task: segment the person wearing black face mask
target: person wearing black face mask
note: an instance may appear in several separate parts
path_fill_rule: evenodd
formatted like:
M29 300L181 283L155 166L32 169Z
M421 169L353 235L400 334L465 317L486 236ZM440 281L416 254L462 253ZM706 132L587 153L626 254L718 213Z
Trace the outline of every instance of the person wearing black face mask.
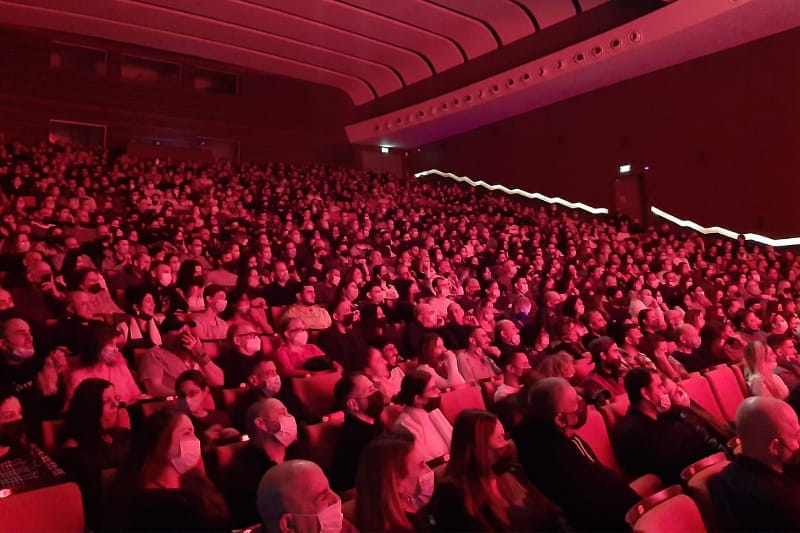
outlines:
M354 488L356 473L361 452L372 439L383 432L383 423L378 419L384 407L383 396L368 378L362 374L348 374L338 381L334 388L334 395L340 408L345 411L345 419L341 428L340 436L334 448L331 477L332 486L337 492Z
M570 525L577 531L620 531L629 529L623 519L627 510L639 501L640 497L618 474L601 464L591 448L577 433L587 420L587 407L574 388L564 378L545 378L533 384L528 397L528 408L524 421L512 431L512 437L519 452L519 459L527 476L545 495L562 508Z
M329 309L332 323L330 327L321 332L316 343L324 353L334 361L340 364L346 371L354 369L354 354L360 353L367 350L367 344L361 335L359 329L355 328L356 316L352 310L352 303L348 300L342 299Z
M0 489L9 489L15 492L31 490L58 483L64 481L65 475L62 469L48 456L34 444L26 442L22 406L16 397L7 392L2 392L0 396Z

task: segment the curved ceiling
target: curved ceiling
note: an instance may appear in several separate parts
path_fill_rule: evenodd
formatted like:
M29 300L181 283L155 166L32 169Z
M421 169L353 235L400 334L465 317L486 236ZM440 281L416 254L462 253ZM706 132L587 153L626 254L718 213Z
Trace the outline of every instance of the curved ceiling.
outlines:
M356 105L364 104L469 61L613 0L58 0L0 0L0 22L102 38L194 56L335 87L345 92Z

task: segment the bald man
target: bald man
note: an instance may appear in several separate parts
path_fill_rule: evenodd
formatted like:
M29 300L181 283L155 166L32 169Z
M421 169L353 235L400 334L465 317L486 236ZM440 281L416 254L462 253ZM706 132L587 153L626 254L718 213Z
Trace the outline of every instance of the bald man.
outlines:
M563 509L571 526L578 531L608 531L628 530L623 517L628 509L639 501L639 497L619 475L601 464L589 445L578 436L577 431L586 423L587 407L574 388L563 378L545 378L535 383L528 394L529 410L525 421L512 431L512 437L519 451L520 461L530 479L542 492Z
M259 484L257 494L257 506L264 530L268 533L305 533L355 531L355 528L344 520L340 498L331 489L327 479L319 466L309 461L293 460L275 466L266 473Z
M736 424L742 447L742 453L717 476L709 481L709 489L722 530L739 531L800 531L800 485L785 474L784 469L787 465L794 464L800 450L800 426L797 416L788 404L778 399L765 397L751 397L744 400L737 410Z

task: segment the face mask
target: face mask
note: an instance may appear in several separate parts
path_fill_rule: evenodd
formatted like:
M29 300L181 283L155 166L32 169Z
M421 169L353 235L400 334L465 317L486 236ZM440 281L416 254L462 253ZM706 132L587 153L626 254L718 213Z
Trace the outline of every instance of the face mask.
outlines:
M660 397L657 403L654 403L656 411L659 413L664 413L670 410L671 406L671 401L670 397L667 393L663 393Z
M244 348L246 355L253 355L261 350L261 340L259 336L254 338L249 338L246 340Z
M343 317L342 322L343 326L348 327L354 324L354 314L352 313L348 313Z
M102 287L100 283L96 283L91 285L88 287L89 292L93 294L96 294L102 291Z
M202 394L197 394L193 396L187 396L183 399L189 412L196 412L201 411L204 405L205 399Z
M193 285L197 285L202 287L204 284L204 279L203 275L197 275L192 278L192 283Z
M374 391L367 399L367 407L363 410L366 415L374 419L378 418L382 412L384 407L384 402L382 393L379 391Z
M418 491L414 498L415 503L419 510L428 504L434 491L435 481L433 470L429 469L418 477Z
M341 533L343 526L343 521L342 504L340 499L337 499L337 502L327 507L315 515L311 514L298 514L295 516L312 516L317 518L319 525L319 533Z
M441 403L441 397L439 396L428 398L424 407L427 412L431 412L439 408Z
M299 345L303 345L307 344L308 338L308 332L306 331L301 331L296 334L294 338L294 342Z
M101 359L106 365L110 365L115 362L118 356L118 351L116 346L107 346L102 349L101 354Z
M159 283L163 286L169 286L172 282L172 274L170 273L164 273L159 276Z
M217 314L221 313L226 309L227 305L227 300L215 300L213 306L214 304L214 309Z
M146 321L150 321L153 317L153 316L144 312L140 311L138 313L138 317L143 320Z
M279 417L279 421L280 429L274 434L275 438L284 446L287 447L295 441L297 440L297 426L295 418L290 415Z
M265 386L261 389L266 396L271 397L275 396L280 390L282 384L280 376L273 376L265 380Z
M196 466L199 462L201 458L201 445L199 439L193 436L184 437L180 442L179 447L179 456L171 458L171 464L179 474L184 474Z
M250 305L243 305L237 307L237 312L242 315L246 315L250 310Z
M34 356L35 352L34 348L28 348L18 347L13 349L13 354L14 358L20 361L27 360Z
M0 424L0 446L12 446L18 444L21 440L24 434L24 421L22 419L14 421Z
M703 340L699 337L695 337L692 342L692 346L695 350L696 349L700 348L702 341Z
M565 416L570 417L574 417L574 420L572 422L568 422L568 427L575 430L579 429L585 425L587 419L588 413L588 408L586 403L581 399L579 399L578 409L575 413L571 413Z

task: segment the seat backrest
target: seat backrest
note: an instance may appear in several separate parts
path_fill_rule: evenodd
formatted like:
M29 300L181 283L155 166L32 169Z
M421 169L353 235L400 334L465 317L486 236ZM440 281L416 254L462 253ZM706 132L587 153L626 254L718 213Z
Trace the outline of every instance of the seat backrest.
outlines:
M383 424L385 428L391 428L394 424L397 419L404 409L403 405L391 403L385 406L380 416L380 419Z
M141 402L141 407L143 415L146 418L152 414L168 408L174 408L178 405L176 397L171 396L161 400Z
M243 440L228 444L217 446L213 448L214 454L214 463L212 466L212 471L220 486L225 487L229 486L227 478L229 474L231 464L235 456L245 450L250 442Z
M629 399L627 395L621 395L616 397L613 401L601 407L600 412L605 421L609 434L612 434L617 422L623 417L624 417L630 405Z
M320 423L308 425L306 428L311 458L322 468L326 475L330 476L330 470L332 465L334 449L341 433L341 427L344 421L344 412L338 411L324 417Z
M0 497L0 533L28 533L51 532L76 533L85 531L85 523L82 499L80 490L75 483L64 483L27 492L16 493L4 498Z
M587 422L576 433L589 445L599 461L608 468L620 473L623 472L614 454L607 428L601 414L595 410L590 409L587 414Z
M721 453L721 459L697 471L689 477L686 484L687 488L687 493L696 503L705 523L710 530L716 530L718 525L708 486L709 480L721 472L731 462Z
M305 418L319 418L333 412L335 407L335 399L333 393L334 387L341 377L340 372L330 371L320 372L297 378L291 378L292 388L302 407Z
M45 420L41 422L42 442L44 449L49 455L57 455L65 441L66 421L63 419L56 419L52 420Z
M744 363L739 363L731 365L731 369L736 377L737 381L738 382L744 396L748 398L751 394L749 387L744 376L744 367L745 369Z
M707 411L713 416L717 418L720 422L725 423L726 419L722 412L712 391L709 382L702 376L696 375L681 381L680 384L694 402Z
M486 409L480 387L476 384L472 384L443 393L441 397L440 409L449 422L453 425L458 414L467 409Z
M222 389L221 393L222 399L223 404L226 410L230 410L238 401L241 398L245 395L248 389L245 384L241 384L239 387Z
M502 373L501 375L488 379L482 380L478 382L481 389L485 405L490 410L494 407L494 398L496 390L503 382Z
M688 532L697 533L705 532L706 528L697 506L691 498L684 494L678 494L659 503L645 511L635 522L632 527L634 533L684 533Z
M741 402L745 399L734 372L728 365L721 365L709 371L705 374L715 398L726 421L732 423L735 421L736 411Z

